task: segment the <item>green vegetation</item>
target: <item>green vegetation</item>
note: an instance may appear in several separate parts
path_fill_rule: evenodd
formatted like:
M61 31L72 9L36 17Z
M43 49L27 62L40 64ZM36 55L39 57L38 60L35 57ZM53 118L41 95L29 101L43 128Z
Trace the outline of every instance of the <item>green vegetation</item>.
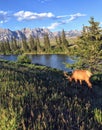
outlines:
M37 130L60 130L64 129L71 130L77 129L82 130L88 130L93 129L97 130L101 128L102 124L100 123L102 122L100 114L102 112L101 109L102 97L101 93L102 89L102 79L98 81L96 78L92 80L93 84L93 88L92 90L88 89L87 84L83 84L82 88L79 84L75 84L73 81L72 85L63 75L63 71L61 71L44 66L39 66L32 64L25 64L17 63L6 61L0 61L0 115L1 113L0 128L2 130L20 130L32 130L30 129Z
M63 29L62 32L59 36L57 36L53 39L49 38L49 36L46 32L43 37L44 38L39 38L39 36L35 37L35 38L32 36L29 37L29 39L24 38L20 41L17 41L14 37L10 42L8 39L5 41L0 42L0 53L3 54L20 54L24 53L31 54L45 54L62 53L60 54L64 53L64 55L67 51L68 53L68 48L67 48L69 44L67 38L66 40L65 32Z
M102 73L102 31L100 27L99 28L99 23L94 21L94 18L90 18L90 21L89 19L90 26L83 26L82 36L78 37L76 44L77 46L72 47L74 48L70 48L70 53L67 53L71 56L77 59L78 63L77 61L76 64L72 65L74 64L68 66L68 65L66 66L76 68L88 69L92 71L93 73L97 73L98 72Z
M18 56L17 61L19 63L31 63L31 59L25 54Z
M16 130L17 126L18 128L17 123L17 117L16 112L13 111L12 106L8 108L4 108L0 107L0 130Z
M83 26L82 36L78 38L74 45L69 45L69 43L66 39L64 30L62 31L62 35L55 38L56 42L55 46L51 46L50 40L47 33L44 37L45 46L40 44L39 36L35 39L31 36L29 40L29 45L27 40L22 38L22 44L18 44L16 40L12 38L12 44L8 41L4 43L0 43L0 52L5 54L12 53L36 53L34 54L43 53L66 53L71 56L80 60L74 64L69 67L77 68L88 69L92 71L93 75L90 79L93 85L92 89L88 88L85 82L81 85L78 83L73 82L71 83L65 78L63 72L56 69L53 69L49 67L31 64L30 59L25 55L19 56L17 62L12 62L0 60L0 117L0 130L101 130L102 126L102 35L100 27L98 22L95 22L92 17L89 22L91 26Z
M95 110L94 108L94 116L95 120L101 124L102 126L102 111L101 110L96 108Z

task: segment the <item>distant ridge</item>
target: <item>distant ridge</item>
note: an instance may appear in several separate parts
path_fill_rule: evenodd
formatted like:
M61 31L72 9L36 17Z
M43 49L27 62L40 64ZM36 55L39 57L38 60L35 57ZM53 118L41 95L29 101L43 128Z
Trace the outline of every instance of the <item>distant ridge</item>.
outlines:
M41 28L37 28L33 29L28 28L24 28L21 30L17 30L13 31L9 29L6 29L0 28L0 41L3 41L7 39L10 40L13 38L17 38L15 39L20 40L23 38L24 38L28 39L30 36L31 35L34 37L39 36L41 39L43 37L45 33L49 33L48 34L50 38L54 38L54 37L59 35L60 33L61 35L61 31L55 32L51 32L49 29L45 28L47 29L43 28L45 29ZM81 35L81 31L75 30L69 30L71 31L67 31L65 32L67 37L73 37L80 36Z

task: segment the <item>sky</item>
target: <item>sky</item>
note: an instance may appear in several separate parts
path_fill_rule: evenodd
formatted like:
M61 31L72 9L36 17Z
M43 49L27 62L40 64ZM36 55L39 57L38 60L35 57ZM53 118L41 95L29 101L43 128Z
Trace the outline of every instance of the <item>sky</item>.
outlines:
M61 31L63 28L65 31L74 30L82 30L83 25L88 26L89 26L89 23L90 17L94 17L94 20L100 23L100 28L102 25L102 0L0 0L0 28L2 28L9 29L13 31L16 30L20 30L24 28L32 28L30 29L39 28L47 28L51 30L52 31Z

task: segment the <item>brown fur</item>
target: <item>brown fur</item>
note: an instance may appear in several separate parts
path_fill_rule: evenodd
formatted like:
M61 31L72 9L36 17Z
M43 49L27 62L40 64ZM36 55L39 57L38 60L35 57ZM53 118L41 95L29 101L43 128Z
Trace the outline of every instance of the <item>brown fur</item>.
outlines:
M92 73L87 70L76 70L71 74L73 75L69 76L65 73L67 72L64 72L64 76L66 76L69 81L72 81L74 79L76 83L79 79L80 84L82 84L82 81L85 81L90 89L91 87L92 89L92 85L90 81L89 82L91 75L92 77Z

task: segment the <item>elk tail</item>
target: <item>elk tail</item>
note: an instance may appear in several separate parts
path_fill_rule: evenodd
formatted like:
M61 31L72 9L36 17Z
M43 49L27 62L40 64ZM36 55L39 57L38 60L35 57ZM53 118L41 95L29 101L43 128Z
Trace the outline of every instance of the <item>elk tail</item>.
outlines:
M88 71L86 71L87 74L90 78L92 75L92 73Z

